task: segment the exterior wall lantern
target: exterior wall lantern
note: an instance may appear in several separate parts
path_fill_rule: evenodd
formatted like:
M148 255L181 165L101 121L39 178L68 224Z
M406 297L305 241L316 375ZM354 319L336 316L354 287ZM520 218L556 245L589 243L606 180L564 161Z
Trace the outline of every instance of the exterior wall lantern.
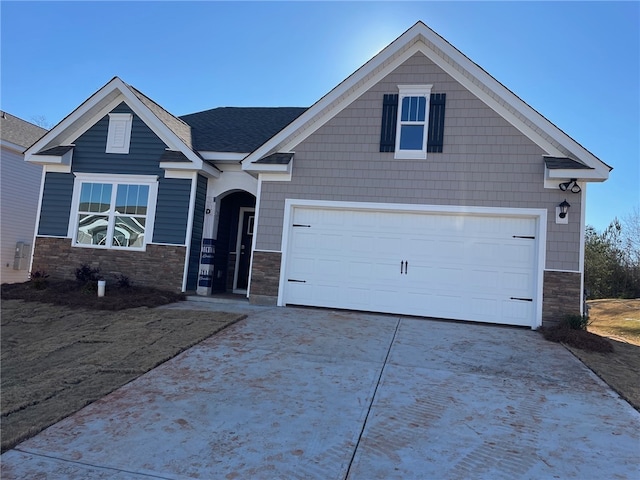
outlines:
M556 207L556 224L568 224L568 212L570 204L565 200Z
M581 188L577 183L577 179L573 178L569 182L561 183L559 185L560 190L565 191L569 190L571 192L576 194L581 192Z

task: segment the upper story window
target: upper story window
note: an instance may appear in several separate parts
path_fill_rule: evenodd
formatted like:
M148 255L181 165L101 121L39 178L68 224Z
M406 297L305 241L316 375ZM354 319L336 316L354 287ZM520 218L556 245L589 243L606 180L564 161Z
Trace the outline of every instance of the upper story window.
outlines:
M406 86L399 86L399 106L397 114L396 133L395 158L405 159L422 158L426 158L427 146L427 134L429 119L429 103L432 85Z
M114 176L83 174L77 174L74 188L73 207L75 214L73 244L77 246L100 248L115 248L141 250L145 249L148 234L153 230L153 220L155 216L155 203L157 192L157 176Z
M427 158L427 152L442 153L444 141L444 118L446 97L446 93L431 93L432 85L399 85L398 89L399 93L384 94L382 105L382 120L380 134L380 152L394 152L394 158L404 159Z
M129 154L133 115L129 113L110 113L106 148L106 153Z

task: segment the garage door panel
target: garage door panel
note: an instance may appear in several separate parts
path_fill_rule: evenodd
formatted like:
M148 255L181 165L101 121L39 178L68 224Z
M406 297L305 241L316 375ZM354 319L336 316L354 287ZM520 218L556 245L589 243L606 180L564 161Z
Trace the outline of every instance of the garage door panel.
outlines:
M532 301L514 301L510 298L533 299L536 290L537 232L536 219L532 217L513 217L331 209L295 207L292 223L306 226L291 227L285 276L307 282L296 284L285 282L284 304L299 304L471 320L533 326L534 305Z
M501 276L501 281L500 288L504 291L509 291L512 296L516 296L525 295L531 292L534 286L532 280L531 275L529 275L525 272L518 272L512 271L510 272L503 272Z

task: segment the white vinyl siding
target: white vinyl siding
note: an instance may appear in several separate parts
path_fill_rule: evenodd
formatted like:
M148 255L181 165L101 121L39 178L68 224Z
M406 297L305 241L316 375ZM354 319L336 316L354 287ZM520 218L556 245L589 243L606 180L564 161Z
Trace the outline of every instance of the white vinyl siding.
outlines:
M42 167L26 163L21 153L3 147L1 151L1 186L0 190L1 196L0 202L2 209L0 217L1 221L0 231L2 232L1 251L2 267L0 277L2 283L27 282L29 274L29 258L22 259L19 266L25 268L14 269L15 251L17 242L23 242L29 245L29 250L33 251L33 243L37 209L42 176Z

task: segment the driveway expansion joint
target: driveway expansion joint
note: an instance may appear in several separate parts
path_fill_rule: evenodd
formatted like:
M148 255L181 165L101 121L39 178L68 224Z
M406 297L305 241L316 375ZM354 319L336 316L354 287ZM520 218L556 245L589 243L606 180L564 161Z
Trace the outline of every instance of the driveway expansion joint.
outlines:
M400 325L401 318L398 318L394 330L393 335L389 343L385 357L380 370L372 396L359 434L358 439L352 453L346 472L345 479L348 479L351 469L353 463L365 430L367 425L367 422L371 413L372 407L376 398L376 394L378 390L383 375Z

